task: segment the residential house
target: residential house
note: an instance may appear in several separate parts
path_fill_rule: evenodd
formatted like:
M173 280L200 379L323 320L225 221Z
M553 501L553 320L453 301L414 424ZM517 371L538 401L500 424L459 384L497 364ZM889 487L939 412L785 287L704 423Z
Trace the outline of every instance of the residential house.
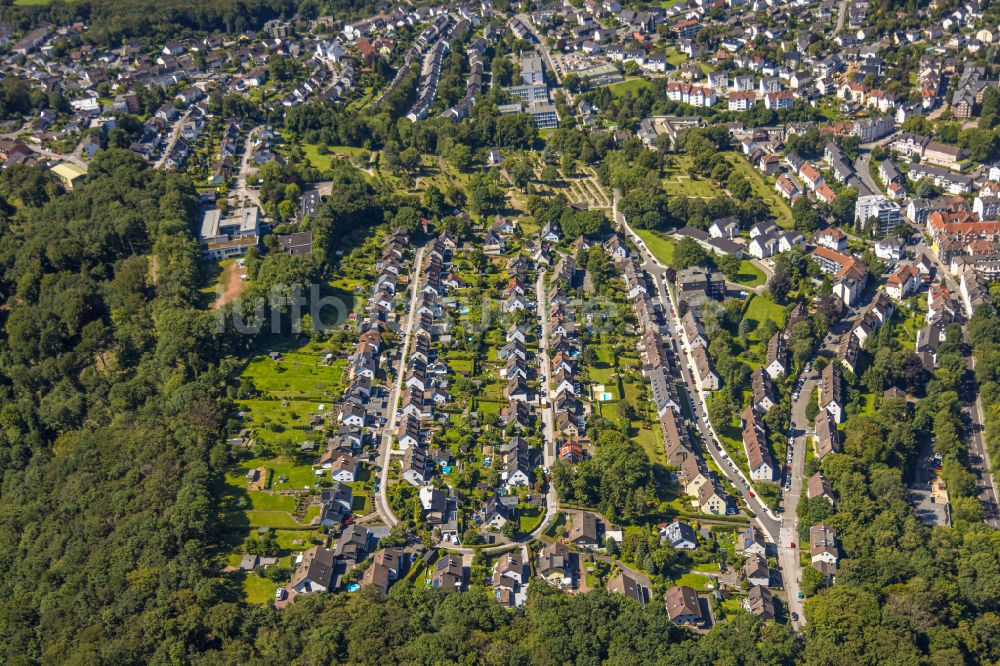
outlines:
M565 588L573 587L573 566L569 549L564 544L556 542L544 546L538 555L536 566L536 573L550 584L558 587Z
M601 534L602 526L597 518L593 513L587 512L574 513L572 520L572 524L567 535L568 541L578 547L589 548L597 548L602 546Z
M744 579L748 581L751 585L757 585L767 587L770 583L770 571L765 558L758 554L751 554L748 558L743 567L741 572Z
M827 410L821 410L817 416L814 424L815 442L815 455L817 459L821 459L828 454L840 451L840 439L836 421L833 415Z
M754 554L762 556L766 556L766 544L762 532L751 524L737 532L735 547L736 552L748 556Z
M464 568L462 560L458 555L449 553L443 556L435 563L431 578L431 583L432 587L446 591L455 590L461 590L464 585Z
M832 488L827 479L823 476L822 472L817 472L810 477L807 483L807 498L812 499L818 497L822 497L828 501L832 506L834 503L834 498Z
M698 545L696 533L691 526L675 519L674 521L660 528L659 532L661 540L671 545L674 549L683 550L694 550Z
M725 515L728 508L728 502L724 494L720 485L714 479L710 479L700 487L698 497L699 507L702 513L714 515Z
M622 571L608 581L606 586L608 591L615 593L622 594L638 602L643 605L647 604L650 598L650 586L648 582L643 580L637 575L632 572L627 573Z
M704 617L698 596L692 588L687 586L673 586L666 591L665 602L669 618L674 624L701 626L704 622Z
M840 369L836 364L831 363L824 368L821 375L819 398L819 406L821 410L826 410L833 418L836 423L841 423L844 419L844 403L842 393L842 381Z
M771 379L777 379L787 372L787 351L785 339L783 333L778 332L768 341L767 355L765 368Z
M402 548L386 548L376 552L372 558L371 565L365 570L360 583L362 588L370 587L383 595L387 594L392 583L398 580L403 570L404 554Z
M743 603L744 609L764 621L773 620L775 617L775 610L771 591L767 587L760 585L752 585L749 589Z
M332 589L337 572L337 565L334 551L320 546L315 546L303 552L297 563L295 571L287 588L295 594L308 594L318 592L326 592Z
M839 559L839 552L836 542L836 530L824 524L820 523L812 526L809 531L810 541L810 554L812 565L815 569L828 576L835 574Z

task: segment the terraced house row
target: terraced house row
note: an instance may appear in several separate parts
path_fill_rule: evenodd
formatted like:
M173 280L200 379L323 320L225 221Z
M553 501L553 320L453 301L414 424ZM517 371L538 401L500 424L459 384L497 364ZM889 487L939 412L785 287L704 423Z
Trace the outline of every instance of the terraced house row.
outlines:
M627 294L632 301L640 331L639 349L642 355L642 373L650 382L652 396L663 435L667 464L678 469L677 476L682 491L692 497L693 503L703 514L724 515L730 511L730 501L713 472L709 471L701 457L697 454L689 436L688 425L681 413L680 399L674 378L681 376L675 361L662 342L666 324L662 315L650 297L646 274L638 268L634 259L629 256L623 258L619 257L616 263L622 275ZM707 345L700 325L689 310L685 320L693 329L690 339L700 339Z

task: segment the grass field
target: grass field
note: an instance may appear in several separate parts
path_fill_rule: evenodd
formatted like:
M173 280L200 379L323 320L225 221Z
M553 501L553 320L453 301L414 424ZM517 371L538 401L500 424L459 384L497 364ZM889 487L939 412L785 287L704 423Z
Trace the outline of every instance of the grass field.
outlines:
M341 358L328 365L321 365L319 358L320 350L313 351L307 347L303 351L286 353L280 361L275 361L264 355L257 356L248 364L243 376L252 380L256 388L278 399L289 399L319 401L330 401L336 399L343 387L342 379L347 361Z
M759 295L750 296L749 302L745 310L745 318L753 320L759 324L768 319L775 321L779 328L784 326L784 308L766 297Z
M735 282L746 285L750 287L755 287L765 283L765 276L764 272L749 260L742 260L740 266L740 272L736 277Z
M272 494L268 492L254 491L248 491L248 495L254 510L267 511L277 511L292 512L295 508L295 499L290 496Z
M641 78L633 78L607 87L615 98L621 97L631 92L635 92L641 89L648 89L653 87L652 82Z
M684 196L688 197L711 198L722 192L716 185L709 181L692 174L692 165L691 158L686 155L674 156L672 164L664 168L665 175L662 181L664 189L668 195L680 197Z
M786 201L766 182L761 174L755 169L740 155L736 153L726 153L727 159L736 171L744 175L750 183L755 196L763 200L768 206L778 225L789 229L793 227L793 223L791 209Z
M687 55L678 51L673 48L666 49L667 62L675 68L689 59Z
M265 604L273 600L277 586L274 582L258 575L254 573L248 573L243 580L243 589L247 603Z
M662 263L669 266L672 262L673 253L675 245L674 241L665 237L657 232L649 230L638 230L636 232L645 243L650 252Z
M294 528L303 526L293 515L286 511L269 511L249 510L247 515L251 527L256 528L262 527L279 528Z
M320 154L318 144L300 144L305 156L312 166L323 171L329 170L334 160L338 159L342 156L357 157L366 149L347 146L329 146L327 154Z
M657 426L655 427L639 428L633 439L642 446L648 457L651 463L657 464L666 465L666 459L663 441L662 430Z
M227 474L227 482L240 488L246 488L246 479L240 471L263 466L273 470L272 484L271 488L275 490L292 489L303 489L307 486L311 488L315 481L311 463L312 458L290 459L286 455L273 458L253 458L241 461L239 465L239 470ZM281 482L279 477L284 477L287 481Z
M697 592L705 592L709 590L708 586L710 582L708 575L703 575L696 573L687 573L682 575L674 581L674 585L691 587Z
M531 532L536 529L544 517L544 511L538 508L521 511L519 517L519 526L521 531L526 534Z
M705 573L710 573L714 574L720 571L718 563L706 563L704 564L695 564L690 568L694 571Z

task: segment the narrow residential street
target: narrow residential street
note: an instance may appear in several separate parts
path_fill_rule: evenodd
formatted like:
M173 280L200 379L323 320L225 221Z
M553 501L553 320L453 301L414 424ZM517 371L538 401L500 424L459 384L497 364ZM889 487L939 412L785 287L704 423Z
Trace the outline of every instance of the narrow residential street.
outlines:
M849 0L840 0L837 23L833 35L839 34L843 28L846 20L847 11L849 6Z
M869 165L871 160L871 152L861 152L854 164L855 170L861 180L864 184L872 193L879 194L883 194L883 191L877 182L872 176L869 169Z
M254 138L264 129L263 125L252 128L248 133L245 142L236 186L229 197L239 206L249 203L260 206L258 190L248 187L248 180L254 167L251 162Z
M678 354L679 365L688 396L691 413L695 416L693 420L709 453L717 466L738 491L749 509L754 515L753 519L766 534L771 541L777 543L779 537L780 521L775 514L760 501L748 480L723 451L707 418L707 405L697 388L690 371L691 361L686 354ZM616 190L613 199L613 212L616 223L626 231L632 241L641 251L641 268L651 276L656 286L656 297L661 305L674 349L681 350L681 341L676 332L680 322L672 295L666 284L665 274L667 269L654 257L640 237L631 229L617 207L619 195Z
M783 510L778 548L778 557L784 577L783 582L788 598L789 612L797 614L799 620L791 623L797 627L804 622L803 602L799 597L802 571L799 553L804 544L799 544L797 509L803 486L807 454L812 426L806 415L813 389L818 385L819 374L814 367L810 367L810 372L801 374L799 397L793 401L790 422L793 438L790 449L792 457L789 470L786 462L782 477L783 487L789 487L788 492L783 492L782 499Z
M990 457L983 438L984 429L982 405L977 383L974 378L975 356L969 356L969 370L972 375L971 395L975 398L963 402L963 417L969 449L969 460L972 470L976 477L977 495L983 506L985 524L995 529L1000 529L1000 516L996 481L992 470Z
M539 270L536 282L536 308L540 323L537 359L539 368L539 404L544 426L544 434L543 463L547 471L557 459L554 412L551 393L551 365L548 353L548 347L550 336L550 326L548 314L547 295L545 288L544 271ZM550 489L549 506L549 512L553 513L558 507L554 489Z
M391 461L393 437L396 429L397 414L406 367L406 359L410 349L416 313L420 279L423 266L423 258L426 248L422 247L417 250L413 262L413 270L410 277L409 305L403 331L404 339L395 366L395 383L388 396L387 419L382 432L381 450L378 458L381 469L379 476L379 491L375 494L376 508L381 518L387 525L392 526L399 522L386 501L386 490L388 486L388 475Z
M187 120L191 113L189 109L179 119L174 122L168 141L162 152L161 157L154 163L154 168L158 169L162 169L166 161L173 149L179 139L182 126Z
M538 33L533 24L530 17L526 14L518 14L516 17L532 34L535 38L538 46L538 49L543 59L545 66L552 75L556 84L561 84L562 77L559 69L555 67L547 45L543 37Z

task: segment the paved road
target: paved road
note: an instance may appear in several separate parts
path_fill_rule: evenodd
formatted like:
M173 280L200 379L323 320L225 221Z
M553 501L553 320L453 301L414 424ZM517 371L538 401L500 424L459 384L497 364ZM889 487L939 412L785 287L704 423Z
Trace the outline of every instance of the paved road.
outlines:
M691 362L687 355L679 354L678 358L683 380L687 389L691 411L695 418L694 422L700 433L706 448L718 467L742 496L747 506L755 515L754 520L772 542L777 542L779 537L780 521L757 497L749 481L735 465L731 465L727 455L722 449L711 426L706 423L707 406L696 386L689 369ZM681 349L681 341L676 332L679 321L672 295L666 285L665 278L666 268L654 257L640 237L630 228L617 207L619 193L615 190L613 200L613 212L616 223L627 232L631 239L641 250L641 268L651 276L657 288L657 297L661 303L669 333L676 349Z
M88 169L88 163L83 160L80 154L80 145L79 143L72 153L57 153L43 148L39 145L32 141L22 141L27 148L37 155L55 162L69 162L79 167L85 171Z
M871 159L871 152L863 152L858 157L855 163L854 167L860 179L869 189L873 194L885 194L880 186L872 176L869 170L869 163Z
M258 190L248 187L248 179L255 167L251 162L253 143L254 139L265 127L261 125L251 129L248 133L244 143L244 147L236 187L230 196L239 206L249 202L259 207L259 195Z
M379 481L380 491L375 494L377 511L382 519L387 525L392 526L398 522L385 497L388 485L388 476L391 460L393 436L396 430L398 410L406 368L406 360L410 349L416 314L425 246L417 250L414 259L410 287L410 303L404 325L404 340L395 366L396 380L388 398L388 417L382 433L381 451L378 459L381 466Z
M154 168L160 169L164 168L164 165L171 152L179 139L182 126L190 116L191 111L188 110L174 123L167 144L164 149L160 158L154 163Z
M996 481L992 471L990 456L983 439L983 415L981 399L974 376L975 356L969 356L969 369L972 376L972 399L963 403L963 411L966 423L966 434L970 451L969 460L973 471L976 476L977 494L983 506L985 523L995 529L1000 529L1000 516Z
M547 291L545 287L544 270L539 265L536 283L536 309L540 324L540 332L537 357L539 368L539 394L544 397L544 405L540 405L544 428L543 463L546 470L550 469L557 459L554 410L551 389L551 365L548 353L548 344L550 337L550 325L548 313ZM531 535L539 535L544 531L559 509L559 504L556 490L553 484L549 483L546 499L546 514L542 522Z
M799 397L793 401L790 422L793 440L790 450L792 454L791 471L785 471L782 488L789 487L788 493L783 491L782 501L783 511L778 548L779 562L784 573L784 586L788 596L789 610L797 614L800 620L792 621L793 626L798 627L805 623L803 602L798 596L800 589L802 570L798 547L792 547L793 542L799 546L797 507L805 480L805 465L812 427L806 414L814 388L819 384L819 372L811 365L808 373L803 371L798 383ZM823 350L835 354L839 338L838 334L831 333L824 339ZM788 465L787 458L782 464Z
M766 287L767 282L774 276L774 269L766 262L760 259L753 258L749 261L763 272L765 276L765 283L758 288Z
M546 67L554 78L556 83L561 85L561 71L555 67L549 51L548 46L544 39L536 30L528 15L524 14L519 14L515 17L522 22L532 34L535 38L540 52Z
M545 400L541 407L544 429L544 441L543 458L545 467L550 468L557 458L553 401L551 393L551 365L548 353L548 344L550 337L550 324L548 314L547 293L545 287L544 271L539 268L536 284L536 295L537 311L540 324L540 332L537 358L539 366L540 395ZM556 491L552 490L550 494L554 496ZM557 501L553 508L558 509Z
M837 23L833 34L836 35L840 33L845 23L848 8L849 4L849 0L841 0L838 13Z

